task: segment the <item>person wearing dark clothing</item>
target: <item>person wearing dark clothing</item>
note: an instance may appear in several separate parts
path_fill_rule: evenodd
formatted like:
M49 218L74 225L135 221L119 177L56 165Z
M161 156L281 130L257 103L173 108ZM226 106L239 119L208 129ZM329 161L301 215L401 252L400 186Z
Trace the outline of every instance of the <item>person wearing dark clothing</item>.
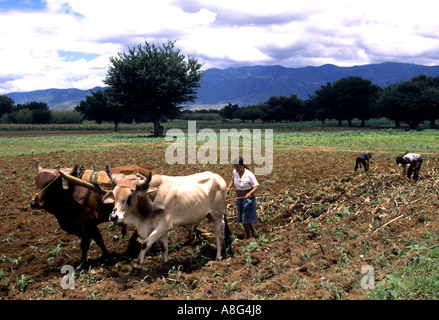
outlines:
M419 178L419 173L422 163L422 158L420 154L410 153L406 153L402 156L400 156L396 157L396 163L403 168L402 176L406 176L406 168L408 163L409 167L407 172L407 176L410 180L413 172L413 180L417 181Z
M359 153L357 156L356 160L356 164L354 170L354 171L358 171L357 170L360 165L360 169L362 164L365 170L366 174L368 173L369 165L369 161L372 156L371 153Z

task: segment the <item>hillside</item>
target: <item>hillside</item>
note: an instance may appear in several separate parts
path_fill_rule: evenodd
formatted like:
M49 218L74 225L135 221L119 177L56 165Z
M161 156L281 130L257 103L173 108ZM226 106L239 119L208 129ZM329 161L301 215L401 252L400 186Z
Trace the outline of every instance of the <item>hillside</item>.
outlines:
M203 104L236 103L241 106L255 104L266 101L272 96L289 95L293 93L301 98L306 99L324 84L335 81L341 78L351 76L359 76L365 79L370 79L375 84L384 87L391 83L408 80L421 74L432 76L439 76L439 65L431 67L411 64L395 63L378 64L349 67L338 67L334 65L324 65L319 67L287 68L280 66L257 66L223 70L217 69L206 69L198 95L197 104Z
M6 94L9 97L13 99L16 104L21 104L34 101L43 102L47 103L50 109L55 110L73 110L77 104L79 104L81 100L84 100L87 95L90 95L90 90L95 91L102 89L102 87L97 87L87 90L82 90L73 88L69 89L53 89L39 90L28 92L18 92Z
M426 66L402 63L391 63L387 63L348 67L340 67L333 65L325 65L317 67L289 68L281 66L249 66L237 68L221 69L212 68L205 71L201 82L196 103L188 106L193 109L220 107L228 103L235 103L241 106L251 105L266 101L272 96L296 94L301 98L306 99L324 84L335 81L341 78L351 76L359 76L365 79L370 79L375 84L384 87L392 83L408 80L421 74L434 77L439 76L439 66ZM46 102L52 110L58 110L73 109L85 96L90 94L90 90L69 89L48 89L30 92L12 93L6 94L17 103L25 103L31 101L39 101ZM97 90L103 88L97 87L91 90Z

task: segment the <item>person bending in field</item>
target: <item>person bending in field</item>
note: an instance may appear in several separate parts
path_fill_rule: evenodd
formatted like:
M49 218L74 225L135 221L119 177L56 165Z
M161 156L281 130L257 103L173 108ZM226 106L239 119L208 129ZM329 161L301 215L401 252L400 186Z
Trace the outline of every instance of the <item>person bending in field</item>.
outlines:
M406 168L408 163L409 167L407 172L407 176L410 180L413 172L413 180L417 181L419 177L419 173L421 166L422 162L422 158L420 154L410 153L405 153L404 155L396 157L396 163L403 168L402 176L406 176Z
M357 156L356 160L356 164L354 170L356 172L359 166L361 169L361 164L362 164L367 175L369 167L369 161L372 156L371 153L359 153Z

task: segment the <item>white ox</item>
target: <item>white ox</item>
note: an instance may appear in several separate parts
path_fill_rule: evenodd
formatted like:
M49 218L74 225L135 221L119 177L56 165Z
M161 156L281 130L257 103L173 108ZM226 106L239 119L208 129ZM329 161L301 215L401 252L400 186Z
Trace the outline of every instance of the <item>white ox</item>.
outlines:
M164 246L163 260L168 262L168 231L178 226L183 226L193 231L204 218L210 215L214 223L217 249L216 260L220 262L222 245L226 234L226 244L230 244L230 236L225 215L226 205L226 183L222 177L211 172L204 172L188 176L181 176L177 177L160 175L150 176L146 179L134 176L127 176L115 178L110 171L107 164L107 173L116 187L104 196L103 203L114 203L114 208L109 220L134 225L139 235L145 239L141 247L141 251L134 265L135 269L141 268L145 254L156 241L160 240Z

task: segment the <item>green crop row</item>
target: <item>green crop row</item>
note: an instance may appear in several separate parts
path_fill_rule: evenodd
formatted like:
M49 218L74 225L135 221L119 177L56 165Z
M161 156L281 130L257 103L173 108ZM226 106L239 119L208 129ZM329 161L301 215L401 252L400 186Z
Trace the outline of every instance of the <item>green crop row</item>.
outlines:
M275 123L277 122L264 123L259 120L254 122L243 122L238 119L229 120L225 119L218 119L214 120L196 120L197 129L209 128L215 130L236 128L238 130L242 128L253 129L266 129L299 131L308 130L337 130L349 128L347 122L343 122L340 128L336 120L328 120L323 123L321 121L287 122ZM114 123L103 122L101 125L91 121L84 121L79 124L0 124L0 133L23 132L58 132L63 131L74 132L78 131L83 132L110 132L114 131ZM354 129L382 129L395 128L394 122L383 118L379 119L374 119L367 121L364 128L360 128L360 122L355 120L351 121ZM149 133L153 133L153 125L150 121L149 123L139 123L135 125L128 123L123 123L119 124L119 132L131 132L133 131ZM177 119L167 121L162 123L166 129L175 128L187 131L188 127L188 119ZM424 123L419 126L420 129L426 129L430 128L430 123ZM408 130L409 126L403 123L398 130Z
M306 148L329 149L335 151L370 152L414 152L432 154L439 153L439 131L433 130L427 130L418 132L385 130L367 130L363 131L321 131L299 132L275 132L273 136L273 149L278 150L290 150ZM36 154L71 151L97 151L116 146L127 146L140 147L144 144L154 143L166 147L165 138L153 138L148 134L127 134L105 133L89 135L77 135L73 133L68 135L62 135L27 137L0 137L0 156ZM203 145L205 141L198 141L197 146ZM262 145L263 152L266 146Z
M387 130L369 130L347 131L330 131L296 132L278 133L274 135L274 144L276 147L317 148L330 148L336 151L338 150L359 151L363 152L372 151L422 152L431 153L439 152L439 131L435 130L415 131L404 131L389 129Z

